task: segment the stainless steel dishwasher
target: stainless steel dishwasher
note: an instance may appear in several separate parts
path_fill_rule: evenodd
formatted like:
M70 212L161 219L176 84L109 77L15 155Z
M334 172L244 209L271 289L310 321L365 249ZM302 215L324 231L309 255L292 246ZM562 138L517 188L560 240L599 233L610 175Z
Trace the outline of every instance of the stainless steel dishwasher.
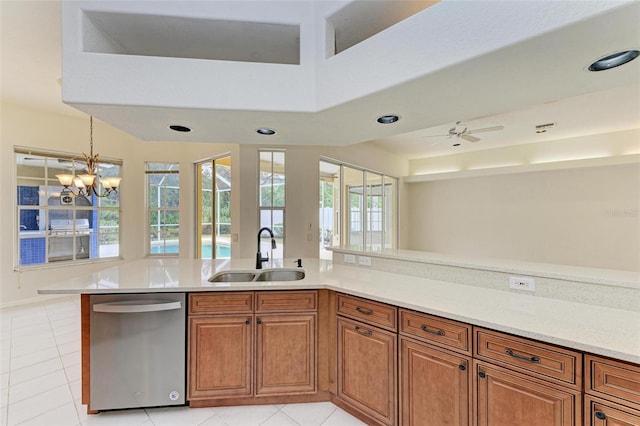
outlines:
M184 293L155 293L151 294L92 295L90 299L90 409L97 410L175 405L185 405L186 371L186 353L185 328L186 314Z

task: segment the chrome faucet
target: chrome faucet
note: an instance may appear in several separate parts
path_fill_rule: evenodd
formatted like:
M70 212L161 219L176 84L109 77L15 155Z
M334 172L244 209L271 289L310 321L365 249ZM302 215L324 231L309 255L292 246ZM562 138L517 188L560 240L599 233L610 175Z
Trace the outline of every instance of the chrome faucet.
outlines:
M256 265L256 269L262 269L262 263L269 261L268 255L263 258L260 249L260 243L261 235L263 231L267 231L271 237L271 241L272 249L276 249L276 242L273 233L271 229L267 227L263 227L258 231L257 238L257 244Z

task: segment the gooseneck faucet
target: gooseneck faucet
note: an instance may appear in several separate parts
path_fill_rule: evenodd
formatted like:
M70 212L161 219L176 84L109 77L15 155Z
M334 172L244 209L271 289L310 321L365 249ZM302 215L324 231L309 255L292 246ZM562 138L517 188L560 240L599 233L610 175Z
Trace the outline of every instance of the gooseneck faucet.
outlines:
M269 260L268 256L263 258L261 254L260 247L260 243L261 235L265 230L270 234L271 240L272 249L276 249L276 242L273 233L271 229L267 227L263 227L258 231L257 238L257 244L256 265L256 269L262 269L262 263Z

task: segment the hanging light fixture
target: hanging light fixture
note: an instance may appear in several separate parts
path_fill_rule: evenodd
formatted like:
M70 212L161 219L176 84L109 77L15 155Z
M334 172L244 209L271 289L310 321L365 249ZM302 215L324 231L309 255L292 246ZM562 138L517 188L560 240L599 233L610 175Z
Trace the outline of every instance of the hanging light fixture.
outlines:
M99 180L105 190L101 194L98 189L98 178L97 171L99 154L93 154L93 117L90 115L90 155L83 153L86 166L86 173L81 175L65 174L59 174L55 175L64 189L61 196L68 196L68 195L89 197L93 194L99 197L106 197L113 193L117 193L121 178L117 177L107 177Z

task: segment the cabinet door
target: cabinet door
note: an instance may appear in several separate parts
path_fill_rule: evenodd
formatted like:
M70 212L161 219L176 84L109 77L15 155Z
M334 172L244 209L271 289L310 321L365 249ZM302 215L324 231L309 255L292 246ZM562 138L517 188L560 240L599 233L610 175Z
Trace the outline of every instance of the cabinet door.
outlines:
M338 318L337 331L338 346L337 351L337 397L348 404L383 424L392 425L397 423L396 405L397 401L397 386L396 382L397 368L397 336L393 333L370 326L363 323L342 318Z
M257 315L256 322L256 396L289 395L312 393L316 391L316 314L267 314Z
M576 426L580 424L581 392L542 381L538 379L506 369L479 362L474 360L474 370L476 374L477 396L475 411L477 426L527 425L546 426Z
M585 398L585 426L640 426L640 411L618 404L586 395Z
M470 409L470 392L471 358L439 350L433 347L404 338L400 339L400 378L401 424L416 426L435 426L446 425L469 426Z
M252 396L252 347L253 323L251 314L241 316L218 316L189 318L189 345L188 349L189 357L189 399L201 399Z

